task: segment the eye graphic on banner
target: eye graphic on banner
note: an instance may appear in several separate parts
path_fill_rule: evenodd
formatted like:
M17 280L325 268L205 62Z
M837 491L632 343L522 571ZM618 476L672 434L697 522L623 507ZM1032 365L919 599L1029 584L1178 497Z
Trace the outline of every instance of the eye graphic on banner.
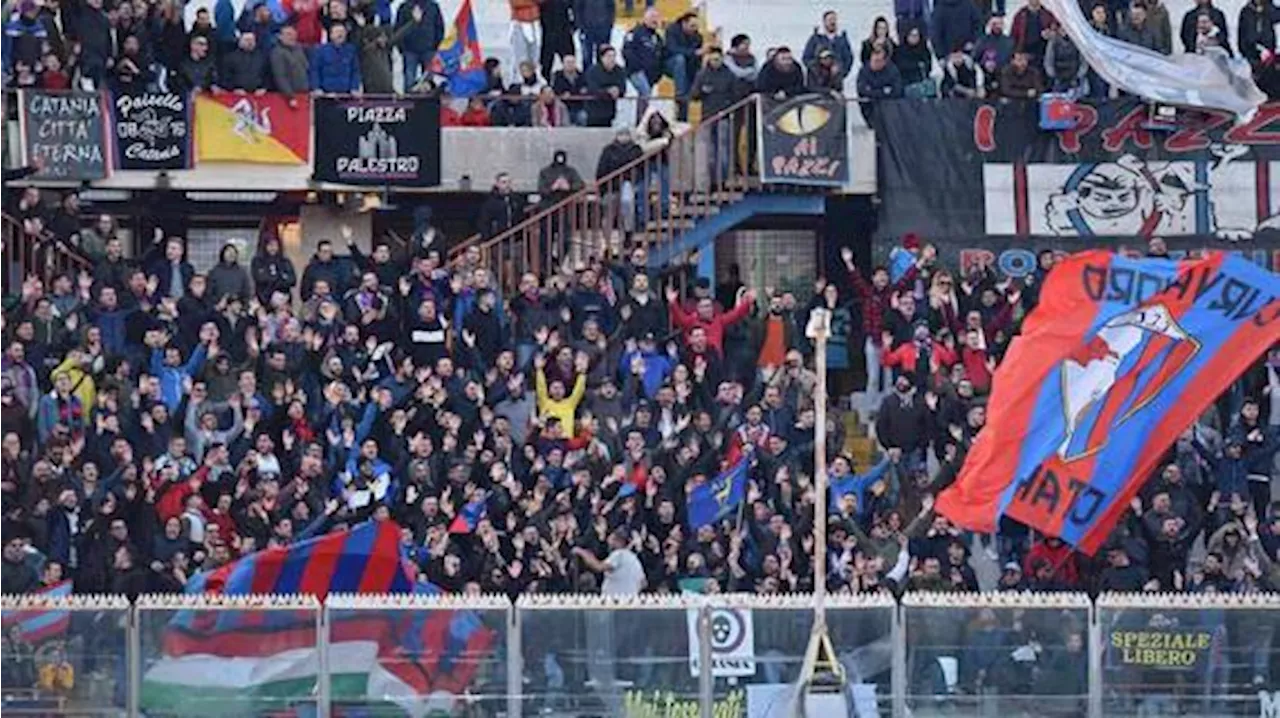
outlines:
M763 131L759 133L762 158L762 178L764 182L824 186L843 186L849 178L848 144L843 99L823 94L810 94L779 101L765 97L761 104Z

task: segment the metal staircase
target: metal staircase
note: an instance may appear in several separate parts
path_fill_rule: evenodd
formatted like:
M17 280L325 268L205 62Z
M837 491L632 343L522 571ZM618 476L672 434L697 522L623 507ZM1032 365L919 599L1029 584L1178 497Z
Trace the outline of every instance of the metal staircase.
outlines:
M652 264L662 264L698 248L694 233L701 223L731 210L760 189L754 136L758 98L751 96L698 123L663 147L645 155L610 174L587 182L583 189L557 203L534 212L511 228L487 240L474 236L456 245L450 253L456 259L473 247L479 250L481 264L493 271L500 287L511 289L524 272L540 273L596 257L616 255L626 246L645 246ZM660 166L666 166L670 175L669 194L663 202ZM806 192L801 188L769 186L768 192Z

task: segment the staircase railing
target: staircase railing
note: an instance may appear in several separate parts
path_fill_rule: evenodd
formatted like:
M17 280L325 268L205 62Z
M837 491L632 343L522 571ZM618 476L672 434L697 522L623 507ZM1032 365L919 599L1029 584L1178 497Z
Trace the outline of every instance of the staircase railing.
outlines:
M28 233L22 223L5 213L0 220L5 258L4 275L8 287L16 289L27 276L36 276L47 282L54 276L63 273L73 273L92 270L92 263L87 259L56 238L47 229L37 235Z
M457 244L450 252L455 259L472 247L479 248L481 264L493 271L499 287L511 289L523 273L540 274L564 263L572 263L621 251L627 240L652 252L677 245L701 218L716 214L724 207L737 201L757 182L755 130L757 97L749 96L708 118L674 138L667 146L655 150L594 181L587 182L583 189L530 215L512 227L486 240L476 236Z

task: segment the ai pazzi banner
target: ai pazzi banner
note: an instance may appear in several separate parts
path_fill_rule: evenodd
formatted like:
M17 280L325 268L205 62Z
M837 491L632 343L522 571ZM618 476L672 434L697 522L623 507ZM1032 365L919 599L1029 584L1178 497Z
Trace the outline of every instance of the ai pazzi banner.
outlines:
M434 98L321 97L315 103L316 143L314 174L316 180L360 185L434 186L440 184L440 146L439 101Z
M164 93L120 94L111 97L112 131L117 168L124 170L168 170L190 168L192 160L192 106L189 94L168 92Z
M38 180L57 180L76 181L100 179L107 176L109 169L109 157L105 150L105 95L97 93L23 90L19 93L21 106L20 125L27 164L39 159L43 162L43 168L31 178Z
M774 183L840 187L849 181L849 158L844 99L832 94L807 94L781 101L766 97L761 100L762 130L759 134L762 180L767 183Z
M1174 256L1203 249L1238 251L1268 268L1280 268L1280 103L1264 105L1251 120L1238 124L1228 113L1182 112L1172 128L1152 128L1147 105L1134 100L1074 105L1076 130L1041 131L1038 102L906 101L880 102L876 116L880 197L879 247L890 247L906 232L915 232L936 245L950 262L966 266L988 260L1016 277L1033 270L1037 249L1052 249L1070 253L1096 246L1145 251L1149 237L1164 237Z

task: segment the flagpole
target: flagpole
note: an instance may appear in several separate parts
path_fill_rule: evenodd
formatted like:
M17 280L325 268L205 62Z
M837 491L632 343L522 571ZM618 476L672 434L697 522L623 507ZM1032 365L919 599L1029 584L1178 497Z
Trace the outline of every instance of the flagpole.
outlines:
M827 362L826 352L830 331L831 313L825 308L817 308L812 311L805 335L814 342L816 381L814 397L815 413L814 485L816 493L814 523L814 621L802 668L793 694L790 715L803 715L807 695L813 686L820 685L820 692L830 693L833 686L842 691L844 679L843 670L837 659L827 631L825 616L827 557L827 515L828 509L827 486ZM822 679L815 684L815 675L821 675Z

